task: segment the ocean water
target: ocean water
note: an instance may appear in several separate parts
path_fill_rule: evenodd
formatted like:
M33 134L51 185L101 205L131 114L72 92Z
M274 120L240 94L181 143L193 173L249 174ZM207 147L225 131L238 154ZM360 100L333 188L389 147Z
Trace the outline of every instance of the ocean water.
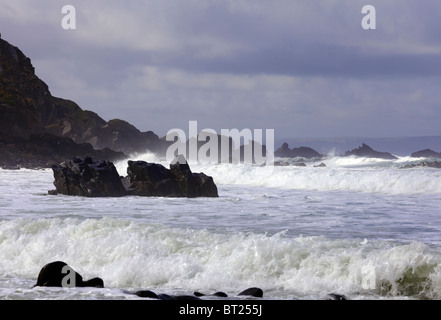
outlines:
M0 170L0 299L143 299L129 293L141 289L170 294L223 291L232 296L249 287L262 287L266 299L286 300L297 299L326 299L329 293L343 294L350 299L441 299L441 170L423 167L400 169L405 164L426 160L404 157L394 160L331 157L319 162L306 162L306 167L291 166L267 167L228 164L212 165L189 164L193 172L203 172L213 177L219 191L219 198L157 198L135 197L113 198L90 198L48 195L47 190L54 189L52 170ZM42 267L55 259L65 261L85 278L102 277L106 288L32 288ZM132 156L131 159L162 162L150 154ZM121 176L126 174L127 162L115 163ZM323 161L327 167L313 167Z

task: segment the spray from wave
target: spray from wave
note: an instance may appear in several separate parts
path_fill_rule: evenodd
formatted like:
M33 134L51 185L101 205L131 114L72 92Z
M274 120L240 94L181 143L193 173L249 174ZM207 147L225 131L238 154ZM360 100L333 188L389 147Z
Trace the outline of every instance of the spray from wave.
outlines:
M441 193L441 170L437 169L427 168L401 169L405 165L419 160L408 157L401 157L396 160L389 160L355 157L332 157L324 160L306 162L305 166L290 165L286 166L255 166L247 164L226 164L204 165L195 163L191 164L191 169L195 172L202 172L213 177L216 184L225 185L246 185L264 187L305 190L330 191L334 190L391 194L408 194ZM135 155L133 159L162 163L164 167L170 165L163 160L156 158L154 154L148 153ZM123 161L116 164L120 174L125 174L127 163ZM318 167L321 162L325 163L325 167Z
M16 270L15 276L35 280L41 267L50 261L64 260L87 278L98 276L103 278L106 288L166 290L170 291L205 291L222 290L231 294L249 286L258 286L264 289L267 297L288 298L322 297L331 292L339 292L350 296L367 297L380 296L394 298L402 296L418 298L441 298L441 254L421 243L413 243L395 246L385 241L331 240L323 236L287 238L283 232L273 235L249 233L222 234L201 230L183 229L111 218L93 219L53 219L40 220L20 219L0 222L0 274Z

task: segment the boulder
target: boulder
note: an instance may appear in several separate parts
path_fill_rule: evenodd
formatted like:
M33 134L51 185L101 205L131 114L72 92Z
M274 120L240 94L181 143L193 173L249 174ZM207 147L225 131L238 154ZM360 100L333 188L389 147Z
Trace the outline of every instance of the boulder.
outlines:
M353 149L352 151L348 151L342 156L353 156L371 158L378 158L391 160L398 159L398 158L388 152L382 152L376 151L367 145L363 143L359 148Z
M59 194L90 197L119 197L127 195L167 197L218 197L218 191L213 178L202 173L193 173L184 157L180 154L170 165L170 170L159 164L142 161L128 161L127 177L120 177L113 163L108 161L93 161L90 156L83 159L75 158L52 167L55 179L54 184L56 189L48 192L52 195Z
M128 176L123 179L129 195L146 196L184 197L184 195L178 184L174 179L170 171L161 164L151 163L143 161L128 161L128 167L127 172Z
M89 280L83 282L83 277L69 266L68 264L62 261L56 261L47 264L42 268L38 276L37 282L34 287L38 286L51 287L91 287L104 288L104 281L100 278L93 278Z
M55 179L54 184L56 188L55 192L51 191L51 195L55 193L67 195L91 197L120 197L127 194L126 190L123 185L120 177L113 163L108 161L94 161L89 156L83 159L75 158L52 167Z
M248 296L262 298L263 296L263 290L259 288L255 287L251 287L239 293L238 296Z
M219 291L212 294L206 294L199 292L194 292L193 295L179 295L157 294L150 290L141 290L134 292L127 292L127 293L136 295L140 297L153 299L166 300L203 300L200 298L206 297L228 298L228 296L225 292ZM236 295L241 296L256 298L263 298L263 290L257 287L253 287L245 290Z
M190 168L184 156L178 155L172 162L169 169L159 164L144 162L146 161L129 161L127 172L128 176L124 178L126 186L128 186L128 194L132 195L147 196L180 197L218 197L218 191L212 177L208 176L203 173L193 173Z

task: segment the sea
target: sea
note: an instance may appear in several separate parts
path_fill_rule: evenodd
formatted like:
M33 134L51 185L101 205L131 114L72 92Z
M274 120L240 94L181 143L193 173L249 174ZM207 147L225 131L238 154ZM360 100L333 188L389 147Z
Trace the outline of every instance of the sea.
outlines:
M406 165L434 159L399 156L397 160L374 159L329 155L325 159L303 160L304 166L298 166L295 159L283 166L257 166L249 164L190 164L191 170L212 176L218 188L219 198L174 198L154 197L90 198L47 194L55 187L52 169L32 170L0 170L0 300L126 300L145 299L132 294L140 289L168 295L223 292L232 298L248 287L260 287L264 293L264 300L326 300L333 294L343 295L350 300L412 300L441 299L441 170L427 167L401 168ZM86 280L95 277L103 278L105 288L58 288L34 287L41 267L52 261L65 261ZM151 153L133 155L131 159L168 164ZM114 163L120 175L126 175L127 160Z

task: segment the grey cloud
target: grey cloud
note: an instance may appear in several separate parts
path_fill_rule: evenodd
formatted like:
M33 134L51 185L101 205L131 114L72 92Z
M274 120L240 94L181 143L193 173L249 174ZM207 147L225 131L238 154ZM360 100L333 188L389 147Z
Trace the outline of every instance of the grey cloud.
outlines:
M18 46L32 59L38 75L49 84L52 93L78 102L81 107L97 112L106 119L121 118L130 121L142 130L152 130L160 134L173 127L186 127L189 120L198 120L201 127L225 128L240 127L275 128L277 134L285 136L385 135L436 134L441 120L438 87L441 74L441 46L439 40L441 2L433 0L418 1L410 0L370 0L377 9L377 30L366 31L361 28L361 8L366 2L361 0L284 0L208 1L204 0L172 1L70 1L77 8L78 30L66 31L60 27L62 3L50 0L34 1L18 0L7 4L16 7L16 18L0 13L0 27L3 37ZM144 75L145 68L152 68L156 73Z

